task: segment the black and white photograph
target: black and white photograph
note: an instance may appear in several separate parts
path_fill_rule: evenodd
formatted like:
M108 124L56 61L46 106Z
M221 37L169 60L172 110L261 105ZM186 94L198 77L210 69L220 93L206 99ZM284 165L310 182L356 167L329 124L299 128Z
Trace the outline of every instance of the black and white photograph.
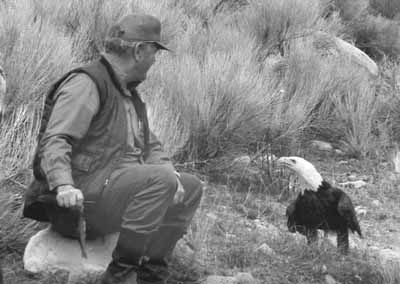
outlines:
M400 0L0 0L0 284L400 284Z

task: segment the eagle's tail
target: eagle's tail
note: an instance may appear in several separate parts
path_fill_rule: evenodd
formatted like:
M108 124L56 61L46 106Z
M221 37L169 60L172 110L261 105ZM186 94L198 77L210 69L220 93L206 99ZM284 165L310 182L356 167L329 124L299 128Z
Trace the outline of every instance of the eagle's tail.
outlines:
M357 232L361 239L362 237L363 239L363 235L358 221L357 218L355 210L350 198L347 194L343 194L339 201L338 208L339 214L345 218L343 219L345 219L349 229L353 232Z

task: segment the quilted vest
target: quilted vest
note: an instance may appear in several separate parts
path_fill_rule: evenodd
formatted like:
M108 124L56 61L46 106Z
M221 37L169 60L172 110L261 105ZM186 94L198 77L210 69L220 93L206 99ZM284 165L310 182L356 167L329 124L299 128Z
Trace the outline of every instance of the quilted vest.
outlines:
M85 200L95 202L101 195L107 180L121 157L125 151L127 136L127 128L126 113L123 103L123 92L114 72L108 62L102 58L86 66L75 69L67 73L50 88L45 101L38 138L38 145L34 157L33 168L34 178L25 195L25 200L23 216L40 221L50 221L44 203L39 200L42 195L57 194L53 191L50 191L44 174L40 166L41 156L42 138L55 103L54 95L62 82L73 73L85 73L95 82L100 96L100 109L93 119L85 137L78 141L68 141L72 146L71 161L72 176L76 187L82 190ZM149 137L149 131L145 105L133 87L131 92L134 105L139 118L144 126L144 133L145 155Z

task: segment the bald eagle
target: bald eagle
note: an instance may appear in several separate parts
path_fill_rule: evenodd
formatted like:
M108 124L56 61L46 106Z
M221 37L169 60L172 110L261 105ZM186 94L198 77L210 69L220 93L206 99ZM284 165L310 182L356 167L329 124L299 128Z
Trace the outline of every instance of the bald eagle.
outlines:
M357 232L362 239L362 234L351 199L345 192L338 188L332 186L326 181L321 176L311 163L302 158L293 156L291 157L282 157L277 160L278 165L289 168L297 174L303 186L295 201L288 206L286 211L287 221L287 225L290 232L298 232L305 235L309 244L315 242L318 236L317 229L327 232L335 232L337 235L337 246L340 253L347 254L349 249L349 228L353 233Z

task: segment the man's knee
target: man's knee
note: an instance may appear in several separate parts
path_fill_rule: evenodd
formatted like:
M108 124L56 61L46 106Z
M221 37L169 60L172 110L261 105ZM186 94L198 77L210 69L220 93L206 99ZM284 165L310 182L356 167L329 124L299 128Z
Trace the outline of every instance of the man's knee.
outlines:
M162 184L163 188L169 193L175 193L175 192L177 188L177 177L174 172L170 167L163 165L157 165L153 173L154 175L154 179L158 182L156 183Z
M203 194L203 183L194 175L185 173L181 173L181 177L180 179L187 195L185 196L186 202L184 203L193 204L198 204L200 201Z

